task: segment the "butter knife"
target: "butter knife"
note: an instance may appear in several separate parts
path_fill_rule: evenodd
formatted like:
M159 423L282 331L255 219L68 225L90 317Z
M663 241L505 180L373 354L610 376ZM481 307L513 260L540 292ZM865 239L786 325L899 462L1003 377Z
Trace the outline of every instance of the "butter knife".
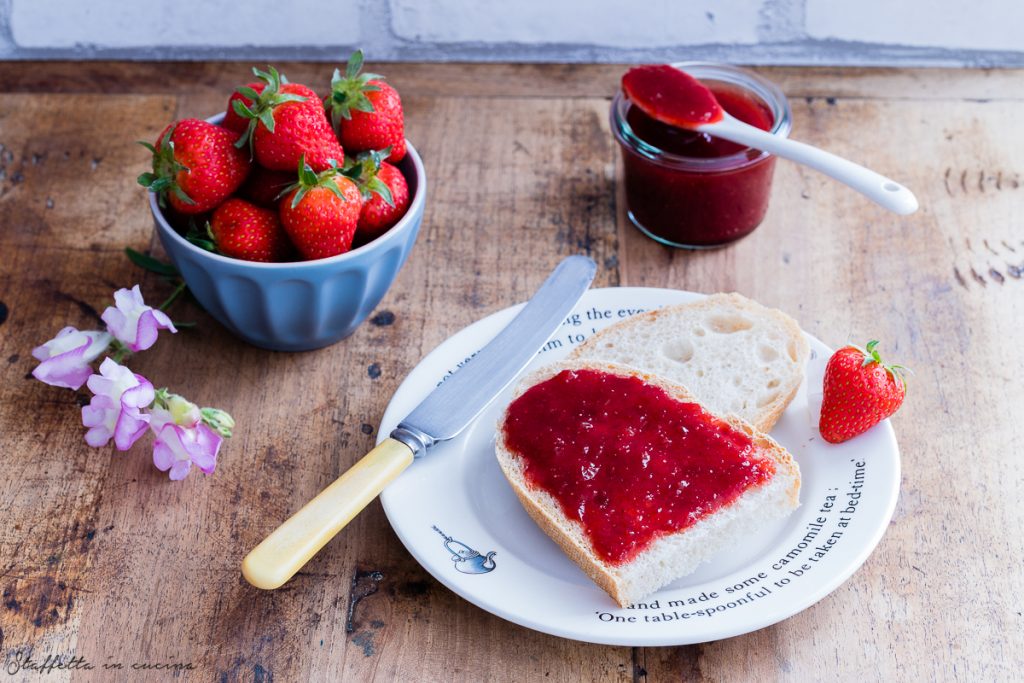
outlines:
M467 363L435 389L379 444L350 469L282 524L248 554L242 563L242 574L252 586L263 589L276 589L285 583L407 467L437 444L457 436L519 375L560 326L593 280L597 267L589 257L570 256L559 264L527 304L505 328Z

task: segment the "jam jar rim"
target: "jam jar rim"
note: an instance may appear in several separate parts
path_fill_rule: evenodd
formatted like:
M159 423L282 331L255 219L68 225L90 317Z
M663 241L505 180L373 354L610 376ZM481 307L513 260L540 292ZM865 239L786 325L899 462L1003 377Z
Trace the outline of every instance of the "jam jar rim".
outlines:
M697 172L711 172L736 170L762 161L772 155L767 152L746 147L730 155L712 158L689 157L666 151L643 140L634 133L626 118L629 102L620 89L613 98L610 114L612 130L618 142L626 148L653 162L666 167ZM792 128L792 112L788 99L774 83L749 70L727 64L696 61L684 61L670 64L697 78L717 81L740 87L763 101L773 115L773 124L769 133L787 138ZM751 157L751 150L759 153Z

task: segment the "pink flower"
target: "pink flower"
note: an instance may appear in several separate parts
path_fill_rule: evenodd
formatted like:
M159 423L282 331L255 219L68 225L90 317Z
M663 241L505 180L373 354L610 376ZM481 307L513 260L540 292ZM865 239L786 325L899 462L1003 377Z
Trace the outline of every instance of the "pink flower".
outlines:
M204 424L200 423L191 428L170 422L166 422L158 434L153 449L153 464L162 471L169 471L169 478L175 481L184 479L194 463L203 473L208 475L214 472L218 452L223 439Z
M154 401L154 389L151 383L140 375L132 373L130 369L106 358L100 366L100 374L94 374L88 378L88 387L94 395L89 405L82 408L83 425L90 428L84 439L90 446L99 447L106 445L112 437L118 450L126 451L141 437L150 421L150 415L140 412Z
M148 349L155 343L160 329L167 329L174 333L178 332L169 317L162 311L151 307L145 304L139 286L135 285L131 290L121 289L114 293L116 307L108 307L102 315L102 320L106 323L111 334L128 347L133 353Z
M64 328L52 339L32 350L32 355L42 362L31 372L35 378L49 385L78 390L93 372L89 364L107 349L113 338L109 333L98 331L80 331L71 326Z

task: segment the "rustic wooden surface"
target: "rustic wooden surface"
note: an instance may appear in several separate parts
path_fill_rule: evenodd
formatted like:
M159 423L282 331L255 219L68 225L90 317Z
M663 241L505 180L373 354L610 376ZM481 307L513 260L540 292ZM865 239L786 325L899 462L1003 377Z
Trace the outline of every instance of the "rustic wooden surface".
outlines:
M394 313L393 324L365 324L348 340L318 352L282 355L245 346L190 303L177 308L175 317L200 323L133 360L134 369L197 400L230 409L240 425L214 476L173 484L153 468L142 446L126 454L84 445L76 395L29 379L32 348L66 324L90 327L114 289L140 280L150 299L161 299L168 286L128 264L122 248L158 249L142 191L133 181L147 161L135 140L152 138L173 117L213 114L248 71L243 64L138 64L0 63L0 368L0 658L79 655L91 662L191 663L196 669L178 676L187 681L462 680L1009 680L1024 666L1024 514L1020 444L1024 435L1022 238L1024 75L1018 71L766 69L792 98L795 136L864 162L916 190L923 209L910 219L889 215L836 184L788 163L779 163L769 218L755 234L731 248L701 254L667 250L642 237L624 221L607 111L620 66L388 65L382 67L405 98L408 134L424 156L431 182L424 227L411 258L379 308ZM891 355L915 369L907 404L894 420L903 455L902 491L894 520L880 546L853 578L820 603L787 621L743 637L679 648L606 647L566 641L512 625L465 602L437 583L404 551L376 502L284 589L260 593L240 579L239 560L275 525L333 479L375 442L375 428L394 389L425 353L467 323L527 297L561 256L587 252L601 264L597 286L646 285L703 291L736 290L794 314L809 332L832 344L877 335ZM291 79L323 85L330 65L285 64ZM53 672L45 680L111 680L100 673ZM167 671L123 672L118 680L165 681Z

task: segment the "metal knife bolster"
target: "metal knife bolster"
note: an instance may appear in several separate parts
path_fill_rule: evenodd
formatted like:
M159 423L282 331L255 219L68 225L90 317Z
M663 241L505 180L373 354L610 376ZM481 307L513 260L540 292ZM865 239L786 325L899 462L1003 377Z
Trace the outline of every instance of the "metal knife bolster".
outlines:
M391 433L391 437L408 446L416 458L420 457L436 443L454 438L480 414L526 367L560 327L589 286L596 272L596 264L585 256L570 256L559 264L534 295L506 327L456 372L430 393Z
M390 436L407 446L412 451L414 458L419 458L432 446L438 441L432 436L410 425L401 422L391 433Z

